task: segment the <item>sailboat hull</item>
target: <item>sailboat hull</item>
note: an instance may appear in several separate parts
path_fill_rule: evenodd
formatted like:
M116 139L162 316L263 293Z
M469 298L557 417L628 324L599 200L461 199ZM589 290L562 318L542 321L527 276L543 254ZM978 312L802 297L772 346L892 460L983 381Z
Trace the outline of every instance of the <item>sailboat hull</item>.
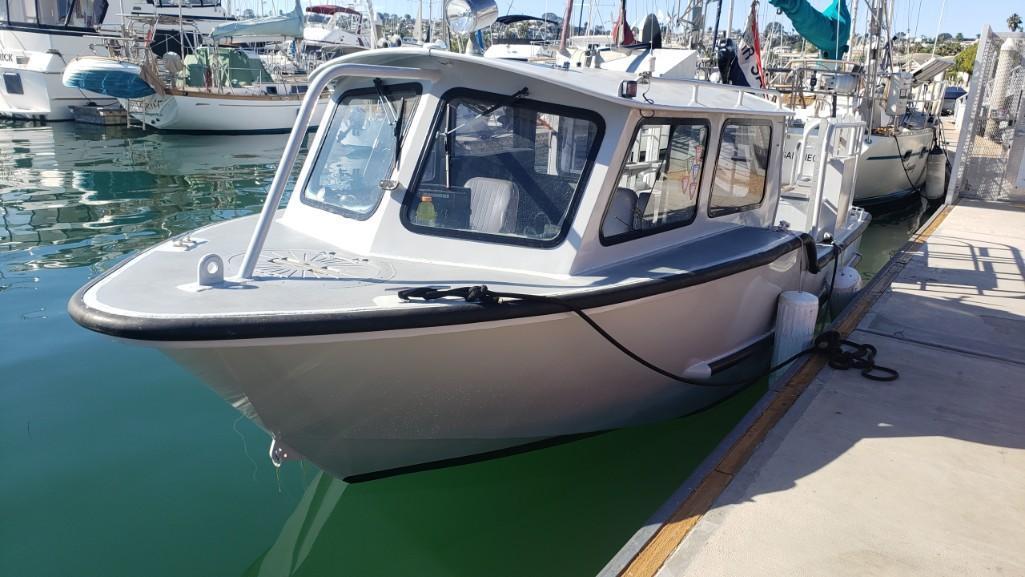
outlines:
M122 104L130 113L134 119L159 130L183 132L237 133L286 133L291 131L301 103L301 95L290 97L279 97L224 95L203 93L186 93L152 96L138 100L123 100ZM320 119L327 103L327 98L321 100L313 115L313 119ZM315 127L318 121L314 120L310 127Z
M861 143L854 197L854 203L863 206L887 202L917 193L925 184L927 158L932 146L935 131L931 128L901 130L897 135L886 135L874 134ZM814 125L810 127L794 127L787 134L784 144L783 172L791 182L812 180L818 153L818 127Z
M932 147L934 133L932 127L903 131L896 136L872 135L871 141L865 144L861 153L855 190L855 202L862 205L889 201L904 196L914 194L924 186L928 154Z

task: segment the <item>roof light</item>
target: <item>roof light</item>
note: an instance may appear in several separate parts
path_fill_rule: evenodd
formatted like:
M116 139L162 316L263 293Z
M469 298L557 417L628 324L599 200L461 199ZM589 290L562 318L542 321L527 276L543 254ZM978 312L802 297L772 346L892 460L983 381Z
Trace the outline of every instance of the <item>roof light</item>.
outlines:
M446 0L445 5L445 14L451 30L458 34L468 34L492 25L497 19L499 11L495 0Z

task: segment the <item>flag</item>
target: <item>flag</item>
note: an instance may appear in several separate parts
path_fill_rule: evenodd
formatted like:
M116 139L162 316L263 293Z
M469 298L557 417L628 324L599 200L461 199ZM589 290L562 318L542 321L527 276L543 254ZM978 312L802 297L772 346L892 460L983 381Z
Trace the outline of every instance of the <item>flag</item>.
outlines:
M764 74L760 50L760 37L756 14L757 0L752 2L751 9L746 26L738 47L737 62L749 86L763 88L765 87Z
M619 16L612 29L612 38L617 46L627 45L631 45L635 43L635 39L631 28L626 19L626 0L621 0Z

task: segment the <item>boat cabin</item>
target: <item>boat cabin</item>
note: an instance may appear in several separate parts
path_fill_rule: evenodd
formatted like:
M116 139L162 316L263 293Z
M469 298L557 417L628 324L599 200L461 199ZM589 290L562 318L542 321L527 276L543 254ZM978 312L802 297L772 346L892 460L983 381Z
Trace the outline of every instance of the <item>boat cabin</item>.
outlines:
M436 80L388 79L384 69L380 78L344 77L336 81L332 100L280 222L359 253L557 275L580 274L740 226L771 228L775 223L782 139L788 112L762 97L733 87L697 82L654 79L640 85L635 74L589 69L582 70L508 62L427 49L398 49L349 55L345 63L438 71Z

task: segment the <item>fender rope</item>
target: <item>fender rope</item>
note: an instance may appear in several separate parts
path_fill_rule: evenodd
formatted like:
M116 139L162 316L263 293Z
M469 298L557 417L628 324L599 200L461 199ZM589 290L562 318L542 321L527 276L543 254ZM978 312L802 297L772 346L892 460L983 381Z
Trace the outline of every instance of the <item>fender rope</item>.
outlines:
M863 377L874 381L887 382L899 378L898 371L875 364L876 348L868 344L861 344L845 339L836 331L825 331L815 339L812 346L771 367L757 376L744 381L725 383L716 383L685 378L662 368L645 359L624 345L605 330L581 308L561 298L539 295L492 291L485 285L449 288L423 287L409 288L398 291L398 297L405 301L419 300L425 302L448 297L463 298L466 302L487 306L499 305L502 299L513 299L522 301L554 304L574 313L589 325L598 334L632 360L654 372L677 382L700 387L731 387L752 384L807 354L817 353L827 355L829 366L837 370L859 369Z

